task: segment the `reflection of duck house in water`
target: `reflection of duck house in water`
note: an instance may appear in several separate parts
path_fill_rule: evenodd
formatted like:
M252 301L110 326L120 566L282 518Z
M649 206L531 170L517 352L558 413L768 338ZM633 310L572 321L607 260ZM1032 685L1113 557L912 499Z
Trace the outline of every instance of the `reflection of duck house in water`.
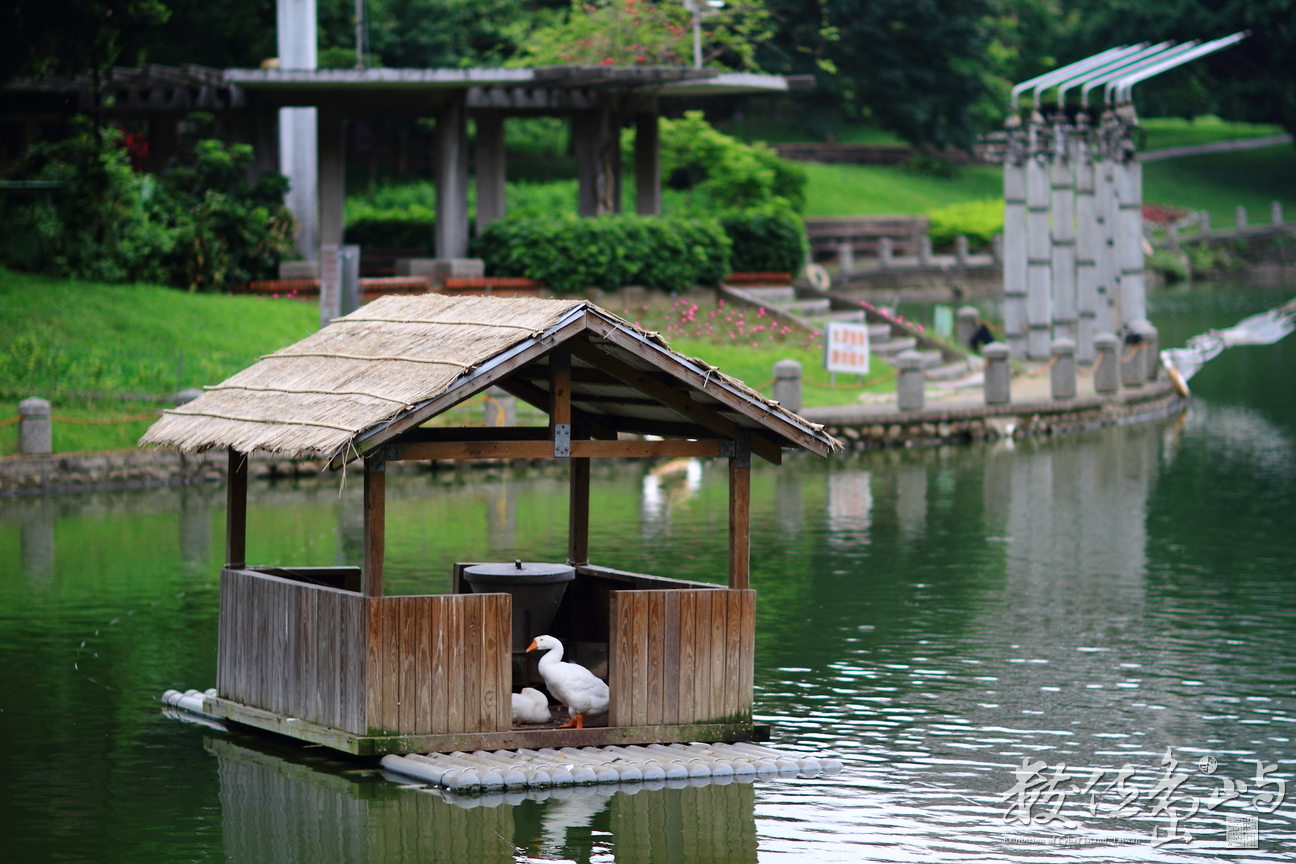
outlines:
M748 587L750 454L778 463L785 447L826 455L840 445L820 429L740 383L669 349L661 340L584 301L423 296L385 297L268 357L158 420L142 441L194 451L227 448L229 457L226 565L221 576L217 693L205 707L225 719L359 754L368 754L750 739L757 733L752 721L755 595ZM453 595L383 596L385 464L390 461L464 458L570 458L569 563L576 568L548 629L568 646L568 659L606 671L611 694L606 726L569 729L512 726L509 692L537 681L533 665L511 663L513 647L539 633L513 638L513 597L508 593L474 593L456 564ZM729 587L611 570L588 562L590 458L724 457L729 460ZM259 450L294 458L328 458L333 469L364 459L364 567L258 567L245 562L247 453ZM426 421L494 385L550 414L546 427L426 427Z

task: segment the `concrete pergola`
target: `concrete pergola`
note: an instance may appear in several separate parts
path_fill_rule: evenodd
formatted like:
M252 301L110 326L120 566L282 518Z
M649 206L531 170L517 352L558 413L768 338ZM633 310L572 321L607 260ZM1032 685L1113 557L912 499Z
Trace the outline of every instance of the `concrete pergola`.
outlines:
M228 69L223 77L251 113L257 170L280 170L284 133L276 134L276 116L283 107L317 109L318 241L321 245L342 243L344 226L345 123L354 118L435 117L436 258L466 258L469 240L467 119L476 120L473 160L476 166L478 231L505 215L505 120L511 116L569 116L579 180L579 213L587 217L621 211L622 188L619 128L632 122L636 130L635 163L636 212L646 216L660 213L660 166L657 122L662 99L783 92L812 84L800 78L675 67L602 67L564 66L508 69ZM312 215L308 204L297 216L306 223ZM309 140L286 146L310 147Z

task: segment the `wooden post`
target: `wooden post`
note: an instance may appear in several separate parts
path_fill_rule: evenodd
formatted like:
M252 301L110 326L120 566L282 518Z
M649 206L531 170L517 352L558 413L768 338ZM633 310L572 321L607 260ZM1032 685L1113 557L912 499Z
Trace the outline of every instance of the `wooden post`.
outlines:
M383 565L385 549L385 458L380 454L366 456L364 480L364 556L362 593L368 597L383 597Z
M240 569L246 566L246 531L248 464L248 454L240 453L231 447L228 451L227 494L226 569Z
M554 458L560 458L570 455L571 423L572 414L571 403L571 351L566 345L557 347L549 354L550 392L550 418L551 436L555 444ZM563 448L563 441L567 446Z
M734 440L734 454L729 460L729 573L728 588L746 591L749 587L750 553L750 467L751 463L750 432L747 428L738 426Z

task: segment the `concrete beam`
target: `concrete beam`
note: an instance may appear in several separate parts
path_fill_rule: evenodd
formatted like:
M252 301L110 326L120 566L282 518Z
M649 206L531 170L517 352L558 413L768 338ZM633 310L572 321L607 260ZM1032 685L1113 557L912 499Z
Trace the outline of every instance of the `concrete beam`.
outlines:
M318 160L320 215L319 236L321 245L340 245L343 240L345 217L345 120L342 116L330 112L319 115L318 142Z
M1026 308L1027 296L1026 193L1025 166L1010 160L1005 162L1003 179L1005 203L1005 218L1003 240L1004 323L1007 347L1014 358L1025 357L1027 324Z
M318 146L317 109L313 108L285 108L279 110L279 172L288 178L291 187L285 197L285 204L293 213L298 223L297 250L306 260L317 260L319 243Z
M635 120L635 185L636 214L655 217L661 213L660 151L658 113L654 111L636 114Z
M620 212L620 166L619 125L614 122L611 112L606 109L577 113L572 120L573 147L578 171L578 214L587 217Z
M505 117L497 112L476 115L476 129L474 158L476 177L476 228L479 233L506 214L506 185Z
M467 258L469 241L467 196L468 178L468 162L465 100L461 92L437 114L435 135L436 149L435 157L436 215L436 256L441 259Z

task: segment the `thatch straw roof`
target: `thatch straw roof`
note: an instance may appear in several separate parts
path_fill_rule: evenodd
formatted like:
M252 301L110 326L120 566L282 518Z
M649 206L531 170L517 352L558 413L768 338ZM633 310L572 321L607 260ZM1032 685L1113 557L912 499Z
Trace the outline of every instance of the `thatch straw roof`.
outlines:
M644 369L661 365L652 361L669 358L672 366L712 386L707 398L723 397L732 416L744 426L760 428L776 419L777 439L825 453L840 445L818 427L777 405L736 380L669 349L662 340L585 301L524 298L462 297L427 294L384 297L336 321L300 342L267 356L186 404L166 412L139 441L197 452L224 446L243 452L258 450L294 458L345 457L418 424L491 385L521 363L540 361L556 343L579 334L619 340L648 358L621 353ZM620 400L611 398L611 413L615 413Z

